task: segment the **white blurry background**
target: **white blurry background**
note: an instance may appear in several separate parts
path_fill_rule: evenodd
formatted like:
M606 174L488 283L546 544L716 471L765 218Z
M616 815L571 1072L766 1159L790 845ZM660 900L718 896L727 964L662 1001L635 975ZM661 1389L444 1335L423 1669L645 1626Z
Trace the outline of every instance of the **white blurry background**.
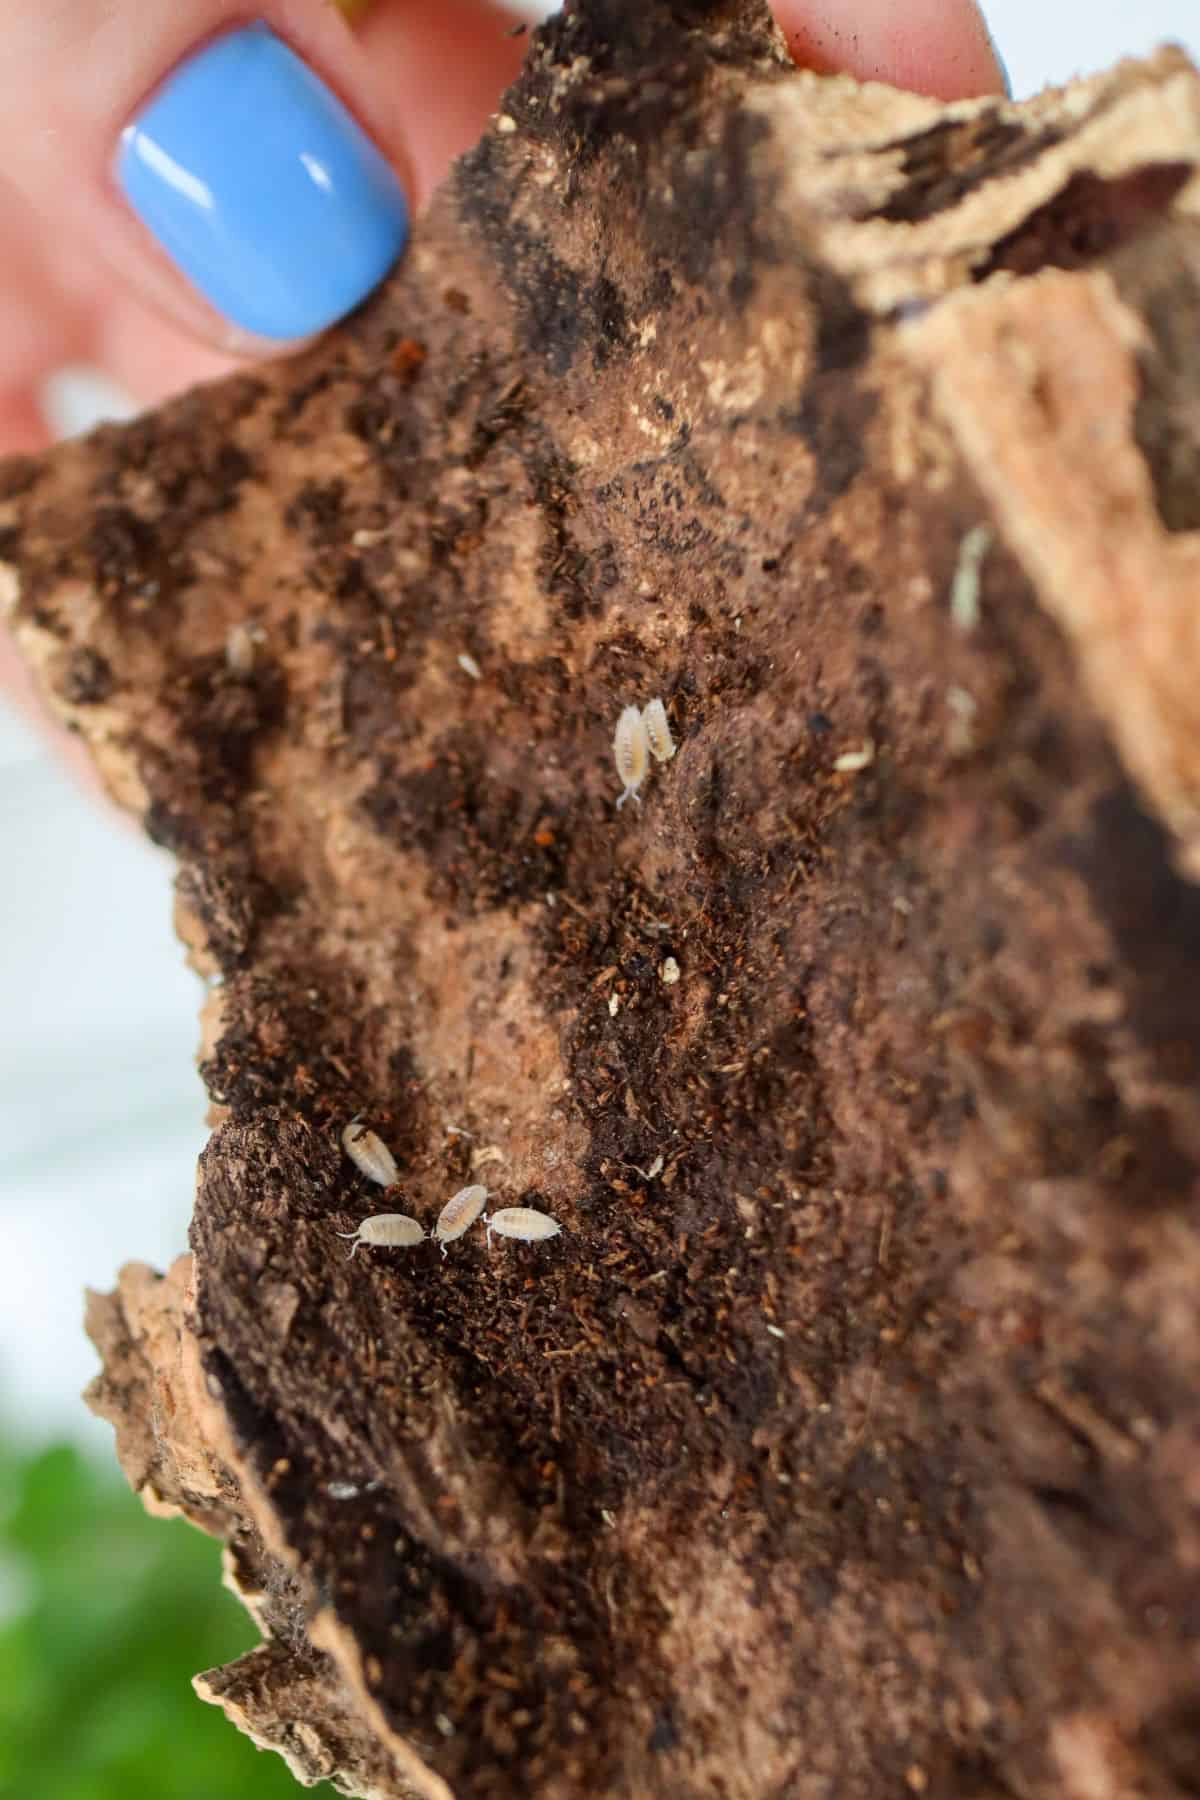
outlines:
M136 1257L163 1266L185 1246L195 1160L203 1141L203 1099L193 1063L199 990L172 938L169 863L83 790L28 725L0 703L0 993L5 997L0 1027L0 1415L35 1440L58 1434L107 1445L109 1431L89 1419L77 1396L96 1364L80 1328L80 1291L85 1284L107 1287L119 1262ZM1200 58L1200 3L1191 0L992 0L988 16L1019 97L1171 38ZM76 374L50 396L54 421L64 431L120 408L111 391Z
M1144 54L1166 41L1182 44L1200 61L1200 4L1193 0L1066 0L981 0L994 40L1007 65L1016 98L1024 98L1046 86L1107 67L1123 55Z
M168 863L63 769L30 726L5 709L0 712L0 844L4 845L0 903L0 1256L0 1417L33 1435L111 1436L79 1404L78 1391L96 1365L80 1328L82 1285L108 1287L119 1262L136 1256L162 1266L184 1247L195 1158L203 1142L201 1089L192 1063L200 985L184 966L171 932Z

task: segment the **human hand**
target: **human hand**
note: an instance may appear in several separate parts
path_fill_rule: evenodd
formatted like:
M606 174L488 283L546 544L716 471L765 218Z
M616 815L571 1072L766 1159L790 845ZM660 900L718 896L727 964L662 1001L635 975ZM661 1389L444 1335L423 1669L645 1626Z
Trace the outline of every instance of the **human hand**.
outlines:
M38 401L45 376L69 363L102 367L141 404L151 404L278 340L316 329L360 301L402 248L409 214L423 203L455 154L473 143L525 53L510 14L479 0L260 0L263 25L248 38L238 0L182 0L170 7L137 5L134 0L7 0L0 52L0 455L44 447L50 435ZM948 98L1003 90L1002 74L975 0L833 0L775 0L775 10L798 62L825 71L840 69ZM313 108L346 190L323 209L316 176L298 186L300 136L311 127ZM177 233L209 299L177 268L123 194L121 175L141 210ZM40 713L8 639L0 631L0 691ZM197 144L218 175L207 222L194 159ZM259 68L231 73L230 57L248 45ZM293 51L339 100L313 86ZM236 120L238 81L243 88L241 131ZM343 283L336 293L328 276L335 263ZM263 187L281 199L264 211Z
M260 0L261 25L246 28L238 0L179 0L172 6L136 5L133 0L7 0L0 42L0 244L0 453L40 447L48 438L37 395L46 374L69 362L104 368L141 403L149 403L228 366L233 356L316 331L363 298L403 246L410 213L423 203L453 155L473 142L525 52L510 15L482 0ZM946 97L1001 90L1001 74L975 0L776 0L777 13L798 61L822 70L840 68ZM332 196L300 156L315 130L336 174L338 191ZM174 242L173 262L145 221Z

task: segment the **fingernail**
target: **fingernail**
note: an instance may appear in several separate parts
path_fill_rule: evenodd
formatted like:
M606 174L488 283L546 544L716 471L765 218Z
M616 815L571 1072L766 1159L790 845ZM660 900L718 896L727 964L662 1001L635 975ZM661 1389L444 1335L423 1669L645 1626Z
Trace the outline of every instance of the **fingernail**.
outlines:
M264 25L254 24L206 45L172 73L123 132L115 171L126 200L183 273L219 312L241 329L271 339L299 338L319 331L354 308L385 276L404 248L410 219L404 193L391 167L338 99L299 57Z

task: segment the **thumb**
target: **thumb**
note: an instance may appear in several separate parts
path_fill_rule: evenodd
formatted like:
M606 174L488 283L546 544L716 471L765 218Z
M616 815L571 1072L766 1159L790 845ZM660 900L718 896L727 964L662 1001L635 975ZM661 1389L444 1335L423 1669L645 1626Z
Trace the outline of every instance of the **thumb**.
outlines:
M1006 92L1007 78L977 0L832 0L771 0L796 62L819 72L846 71L861 80L876 80L946 100Z
M8 0L0 48L0 113L7 179L21 191L46 233L79 244L179 323L225 348L244 350L309 337L352 309L377 285L404 249L412 213L452 153L469 142L519 59L521 47L507 36L508 18L482 0L387 0L368 11L359 34L328 0L264 0L252 24L235 0L184 0L168 8L124 0ZM339 0L347 12L364 13L361 0Z

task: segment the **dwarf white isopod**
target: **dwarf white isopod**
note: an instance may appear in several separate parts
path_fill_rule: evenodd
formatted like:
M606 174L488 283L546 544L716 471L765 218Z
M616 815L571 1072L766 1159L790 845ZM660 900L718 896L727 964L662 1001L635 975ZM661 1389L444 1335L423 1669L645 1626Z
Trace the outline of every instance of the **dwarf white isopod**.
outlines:
M871 766L875 759L876 749L873 741L867 738L860 749L844 752L834 759L832 766L835 771L843 773L857 773Z
M395 1185L399 1179L397 1166L391 1152L375 1132L365 1127L356 1116L343 1130L341 1141L346 1154L362 1174L383 1187Z
M668 762L676 754L676 746L670 728L664 703L660 697L655 697L643 709L642 717L650 751L658 762Z
M371 1247L413 1247L425 1238L425 1231L418 1221L407 1215L399 1213L384 1213L370 1216L362 1221L354 1232L336 1233L339 1237L355 1240L349 1258L353 1258L361 1243Z
M649 767L649 746L645 721L639 707L630 704L622 711L616 727L613 743L613 755L618 776L624 785L623 791L616 804L619 811L626 799L633 795L640 805L639 792Z
M561 1227L552 1217L536 1209L518 1206L502 1208L484 1218L489 1244L492 1233L529 1242L546 1240L560 1234Z
M478 1218L488 1200L488 1191L485 1186L475 1184L463 1188L454 1194L442 1208L435 1225L434 1233L440 1244L442 1255L446 1255L446 1245L462 1236Z
M225 651L226 665L230 673L244 679L253 673L257 659L257 648L266 636L261 627L238 622L231 627L226 640Z

